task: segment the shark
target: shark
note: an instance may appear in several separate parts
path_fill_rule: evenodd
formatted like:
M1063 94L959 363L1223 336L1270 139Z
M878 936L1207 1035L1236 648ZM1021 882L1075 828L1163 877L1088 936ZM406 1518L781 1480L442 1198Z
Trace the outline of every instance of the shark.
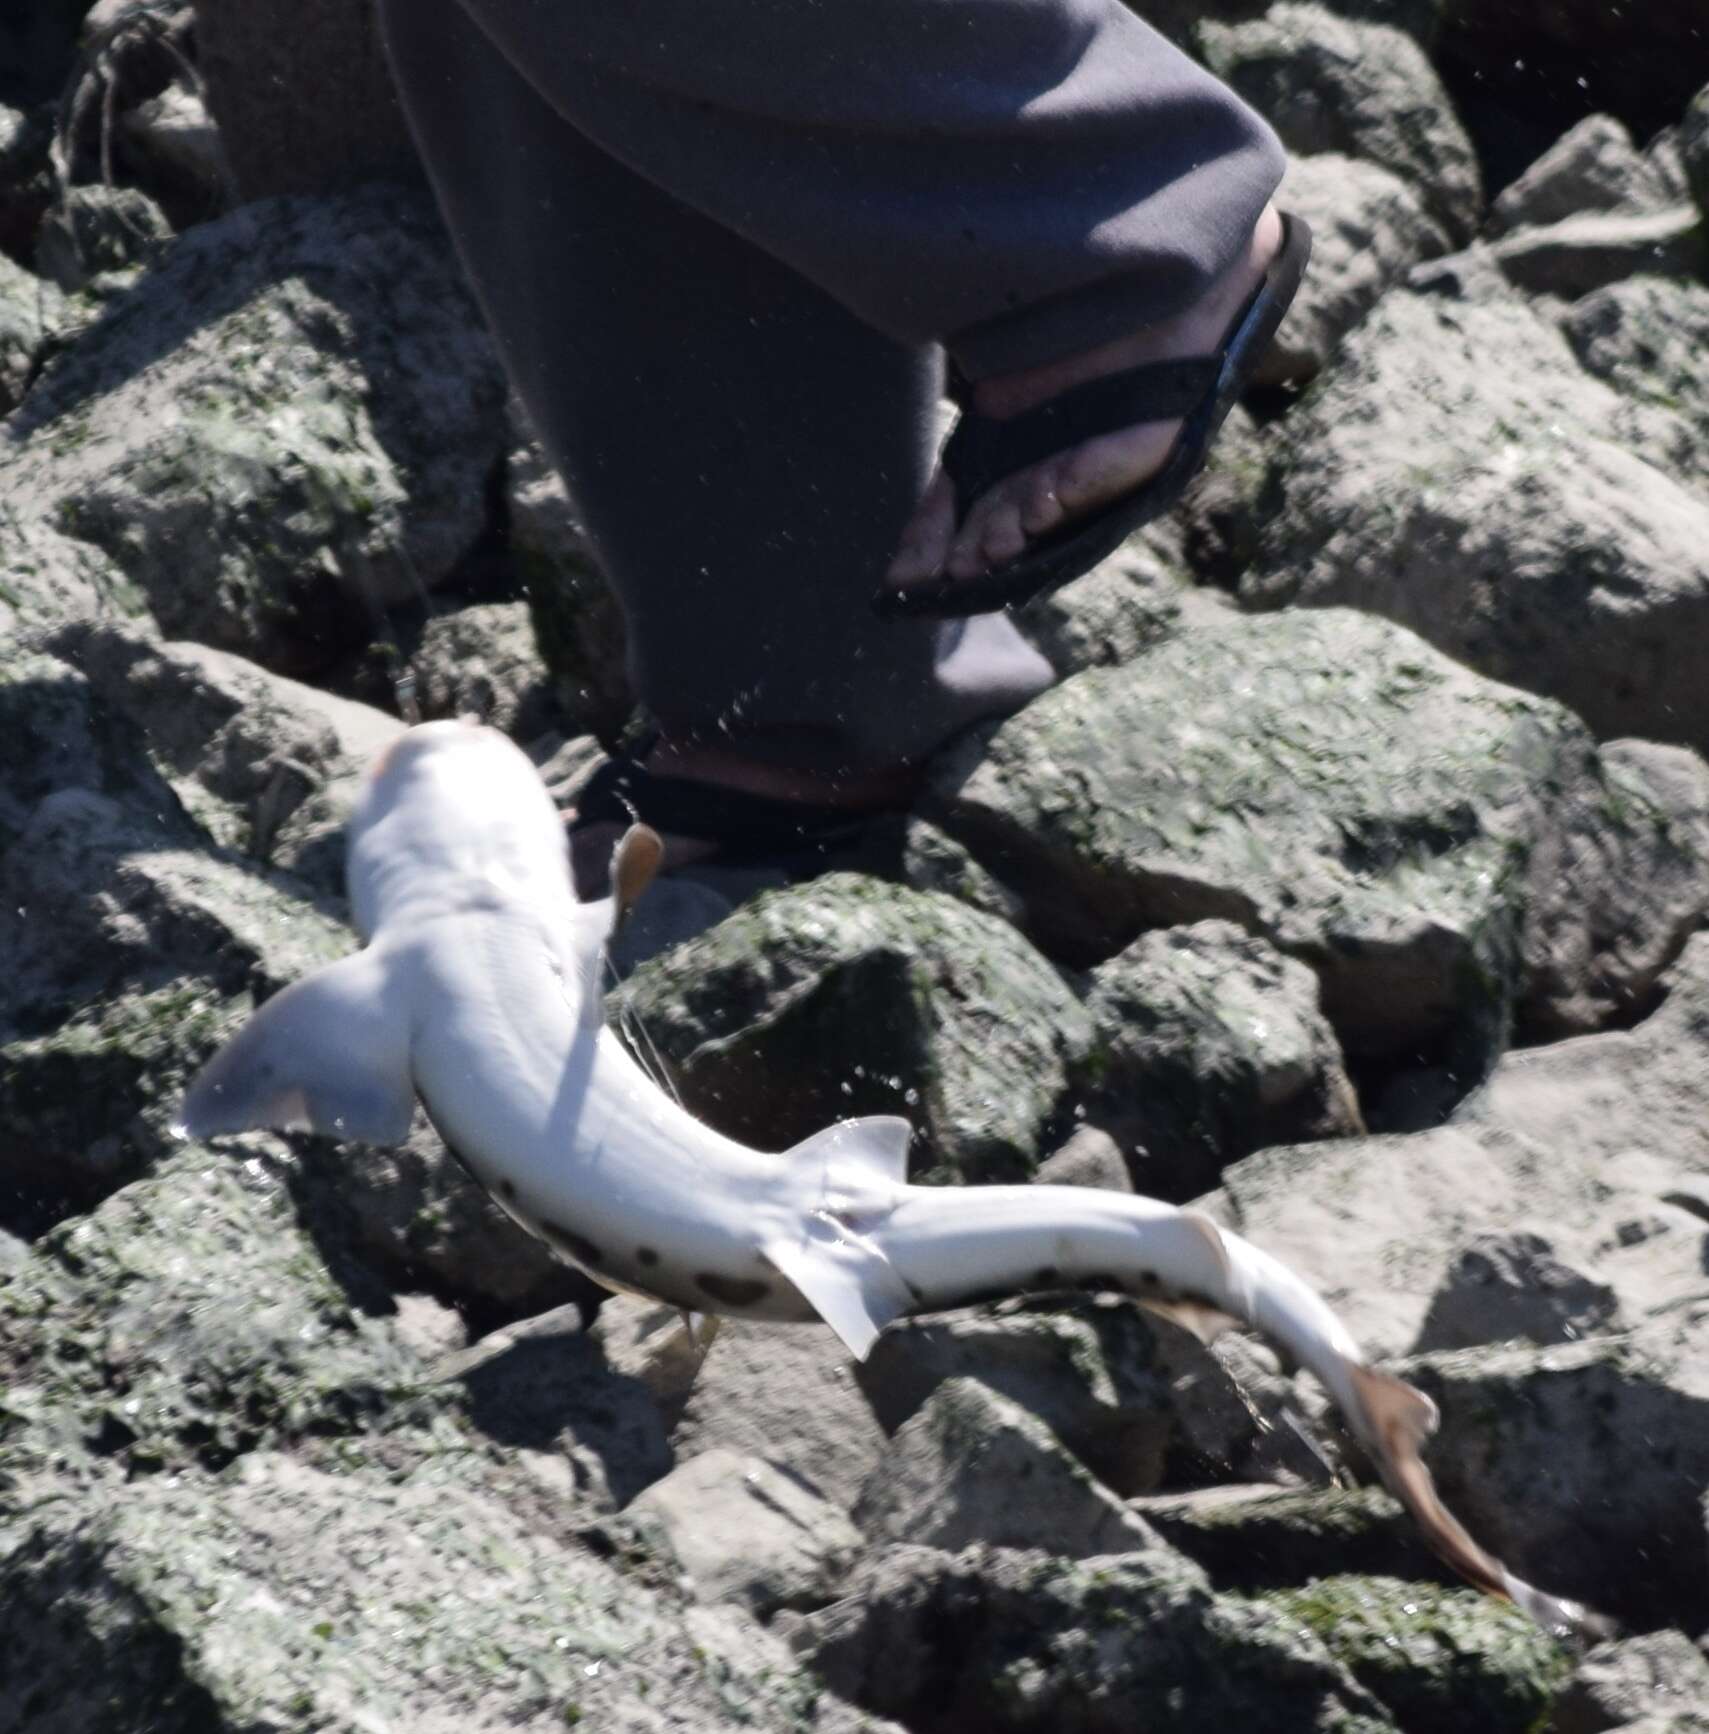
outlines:
M1580 1636L1598 1631L1597 1616L1514 1575L1445 1508L1421 1453L1439 1418L1426 1394L1370 1364L1329 1304L1283 1263L1198 1211L1124 1193L1067 1186L920 1187L906 1178L912 1127L904 1117L876 1116L834 1123L782 1153L761 1152L716 1132L657 1084L603 1018L606 943L659 868L663 847L650 828L633 825L615 851L610 897L579 903L569 874L562 818L529 758L502 733L463 720L409 728L372 766L348 824L346 888L362 947L267 999L193 1079L178 1114L181 1134L200 1140L267 1127L387 1145L405 1140L418 1102L450 1150L514 1222L598 1283L712 1317L825 1322L857 1359L894 1320L992 1298L1073 1289L1118 1293L1208 1339L1231 1325L1256 1330L1320 1380L1378 1471L1440 1557L1480 1590L1511 1600L1548 1628Z

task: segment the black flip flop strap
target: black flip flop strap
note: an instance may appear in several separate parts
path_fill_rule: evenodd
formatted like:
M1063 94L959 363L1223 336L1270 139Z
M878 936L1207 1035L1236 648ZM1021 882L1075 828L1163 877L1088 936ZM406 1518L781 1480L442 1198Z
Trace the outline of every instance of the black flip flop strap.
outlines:
M639 820L662 832L712 842L725 856L778 854L836 845L858 836L869 816L730 789L722 789L694 780L658 776L627 760L611 760L599 768L577 798L576 827L605 822L624 824Z
M957 490L958 506L962 509L998 482L1045 459L1097 437L1146 422L1184 419L1214 390L1223 364L1220 355L1148 363L1075 386L1029 412L1001 420L965 409L944 450L943 463Z

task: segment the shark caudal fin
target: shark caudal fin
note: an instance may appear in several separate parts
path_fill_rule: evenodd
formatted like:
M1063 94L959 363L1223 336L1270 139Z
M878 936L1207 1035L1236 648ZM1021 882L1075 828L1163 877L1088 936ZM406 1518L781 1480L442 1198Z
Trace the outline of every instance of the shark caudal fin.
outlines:
M397 979L384 954L371 948L354 954L281 991L260 1008L199 1074L186 1093L177 1124L187 1135L198 1138L258 1128L306 1128L332 1136L380 1144L400 1143L407 1136L415 1104L409 1061L409 1017Z
M782 1158L799 1179L803 1214L798 1232L770 1239L761 1250L813 1307L857 1359L864 1359L883 1327L918 1307L920 1301L861 1227L865 1207L888 1205L892 1189L905 1185L911 1124L898 1116L875 1116L835 1124L794 1145Z

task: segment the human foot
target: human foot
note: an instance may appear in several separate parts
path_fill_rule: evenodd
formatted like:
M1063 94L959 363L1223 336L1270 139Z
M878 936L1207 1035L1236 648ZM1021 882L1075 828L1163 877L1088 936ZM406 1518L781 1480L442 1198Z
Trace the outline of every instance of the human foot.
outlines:
M660 741L634 766L613 760L603 792L590 784L582 799L587 813L568 813L572 872L578 896L586 900L606 895L613 850L633 815L644 819L660 833L665 849L662 870L668 872L702 861L798 854L853 838L865 817L906 806L918 783L918 772L906 767L839 775L786 768L715 747L677 747ZM625 817L603 816L614 807Z
M1065 447L983 488L957 524L956 488L942 463L906 529L884 582L889 590L902 591L940 579L970 580L1014 562L1034 541L1066 528L1137 489L1168 464L1184 425L1180 417L1136 422ZM1214 356L1282 251L1286 224L1273 205L1265 209L1241 258L1192 309L1105 345L1032 370L985 380L974 387L971 408L997 428L1081 386L1145 364Z

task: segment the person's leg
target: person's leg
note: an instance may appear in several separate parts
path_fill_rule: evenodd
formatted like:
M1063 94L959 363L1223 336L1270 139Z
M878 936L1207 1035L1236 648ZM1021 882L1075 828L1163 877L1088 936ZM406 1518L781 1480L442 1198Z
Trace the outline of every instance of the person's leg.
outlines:
M394 0L381 8L394 69L436 191L518 391L583 511L628 620L636 691L671 743L657 766L802 798L861 797L875 774L919 760L972 720L1014 709L1050 682L1050 670L1005 620L896 630L870 615L871 568L885 560L929 470L941 359L932 349L887 339L773 257L669 196L589 142L531 87L454 0ZM743 773L751 764L819 774L789 783Z
M1101 373L1212 349L1276 252L1281 228L1267 204L1281 176L1284 156L1269 129L1228 90L1114 0L654 0L580 0L571 13L533 0L463 0L474 16L561 113L618 159L815 282L868 323L903 343L945 342L984 412L1007 417ZM979 499L958 535L941 480L909 522L890 575L899 582L947 567L968 574L1011 557L1025 541L1125 490L1163 463L1180 423L1150 422L1054 456Z

